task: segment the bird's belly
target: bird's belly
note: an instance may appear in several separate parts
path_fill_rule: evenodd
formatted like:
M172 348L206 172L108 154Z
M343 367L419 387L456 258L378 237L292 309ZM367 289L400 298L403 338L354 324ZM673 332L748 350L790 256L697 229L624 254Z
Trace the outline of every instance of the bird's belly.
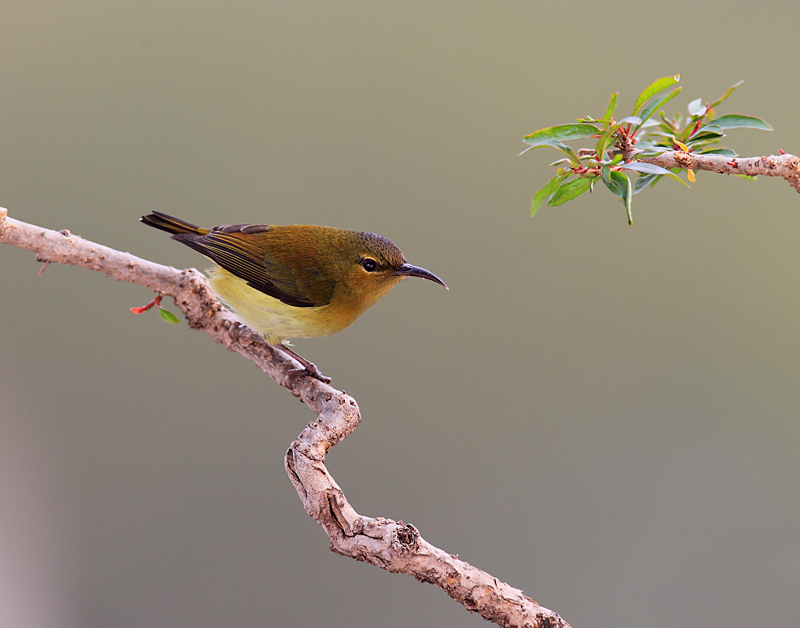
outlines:
M229 308L240 322L263 334L268 342L273 345L280 344L290 338L310 338L327 336L342 330L352 322L354 318L336 316L336 312L329 305L318 307L298 307L289 305L249 286L246 281L219 267L206 270L211 286L215 293Z

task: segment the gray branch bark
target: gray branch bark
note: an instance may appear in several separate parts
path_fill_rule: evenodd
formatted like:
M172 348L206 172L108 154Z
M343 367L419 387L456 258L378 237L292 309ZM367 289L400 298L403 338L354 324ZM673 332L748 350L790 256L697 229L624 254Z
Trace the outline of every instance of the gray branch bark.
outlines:
M789 154L742 158L737 157L733 158L719 155L706 155L674 151L655 156L641 158L639 161L658 165L668 169L677 167L682 169L705 170L725 174L742 174L752 176L778 176L786 180L796 191L800 192L800 157Z
M268 345L260 335L241 325L220 304L211 291L203 275L195 269L180 270L158 264L88 241L67 231L53 231L8 218L6 209L0 207L0 244L8 244L36 252L36 259L44 264L65 263L104 273L119 280L135 283L172 298L192 328L206 332L220 344L250 360L319 415L308 425L290 446L285 457L286 469L307 512L322 525L329 536L331 551L383 568L393 573L406 573L420 581L435 584L466 608L501 626L511 628L571 628L558 614L537 604L522 592L425 541L413 525L380 517L374 518L358 515L324 465L327 451L354 431L362 418L356 401L347 394L310 377L291 377L288 371L299 367L294 361Z

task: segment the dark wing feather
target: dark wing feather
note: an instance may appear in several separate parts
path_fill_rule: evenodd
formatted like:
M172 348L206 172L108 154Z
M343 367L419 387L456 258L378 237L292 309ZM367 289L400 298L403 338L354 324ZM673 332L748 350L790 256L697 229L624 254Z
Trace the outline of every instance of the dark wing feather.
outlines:
M244 280L253 288L292 306L299 307L315 307L325 303L314 303L301 288L292 270L270 258L266 249L257 234L267 230L265 225L242 225L217 226L210 233L203 235L179 233L171 237L196 250L236 276Z

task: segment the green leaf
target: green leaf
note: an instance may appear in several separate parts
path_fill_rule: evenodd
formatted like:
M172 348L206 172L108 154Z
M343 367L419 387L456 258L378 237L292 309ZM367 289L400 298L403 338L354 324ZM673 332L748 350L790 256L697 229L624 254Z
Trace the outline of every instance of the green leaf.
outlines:
M609 188L610 182L610 169L608 165L602 165L601 168L601 178L604 184Z
M644 162L631 161L633 162L627 163L622 165L621 168L645 174L658 174L662 175L666 174L670 174L669 170L657 165Z
M720 135L702 133L692 137L685 142L693 150L697 150L698 147L707 145L708 144L715 144L720 142L720 138L725 136L718 136Z
M748 128L772 131L771 125L761 119L754 117L737 114L729 114L713 119L712 124L723 129L744 128Z
M660 175L668 176L675 179L681 183L689 187L687 183L669 170L657 165L644 162L633 161L622 165L621 168L645 174Z
M603 117L604 120L611 120L617 103L618 91L611 94L609 103Z
M688 146L694 143L707 140L717 140L725 135L721 127L711 124L703 127L694 134L685 140Z
M179 324L179 319L172 313L164 309L159 306L159 312L163 320L168 323L175 324Z
M660 175L648 174L644 174L646 175L639 176L634 184L634 189L633 193L634 195L640 192L647 187L655 184L661 177Z
M670 87L680 80L680 75L676 74L677 75L660 78L654 82L642 91L637 99L632 115L638 115L646 101L648 100L656 94Z
M743 80L738 82L732 86L717 100L712 103L708 106L709 109L713 109L726 99L737 87L741 85L744 81Z
M580 177L571 180L561 185L548 202L548 206L557 206L574 199L584 193L589 189L591 182L591 178L587 177Z
M629 224L632 224L631 207L633 192L631 181L626 175L618 171L610 171L604 166L601 170L602 180L609 190L613 193L625 203L628 216Z
M603 160L605 151L606 151L616 130L621 126L618 123L611 126L603 132L596 145L596 152L598 159Z
M581 163L580 159L573 149L569 146L559 141L552 140L535 146L529 146L516 156L520 156L535 148L543 146L554 148L564 153L568 158L564 160L559 160L550 164L552 166L563 161L567 161L572 165L576 167L580 167Z
M640 125L642 123L642 119L637 116L628 116L619 121L621 125L622 124Z
M691 151L695 153L702 152L707 149L714 145L719 143L720 139L706 139L699 141L691 141L689 144Z
M557 174L548 181L543 188L536 192L532 200L530 217L532 218L541 206L546 198L553 194L559 187L563 180L568 175Z
M624 175L621 175L625 177L627 183L625 201L628 223L630 225L632 225L632 198L633 194L632 189L632 184L630 178Z
M559 125L538 130L524 137L523 141L533 147L552 145L555 142L561 142L588 137L600 133L600 129L592 125L583 123L573 124Z
M687 119L687 124L676 137L677 140L683 143L688 142L688 137L691 133L694 128L694 123L691 122L691 119Z
M643 110L640 116L642 118L643 122L648 120L652 115L656 111L669 101L679 94L682 90L682 87L677 87L668 94L659 99L653 101Z
M733 149L724 148L714 148L712 149L701 150L698 154L711 155L720 155L724 156L735 157L739 155Z
M603 167L601 170L602 179L607 188L620 199L624 198L626 188L623 181L615 177L616 174L622 174L615 171L610 171L609 167Z
M718 137L724 136L723 129L714 120L714 122L707 124L699 129L698 130L693 138L698 134L703 133L709 133L714 134Z
M557 149L564 153L569 159L572 164L577 167L581 167L581 162L579 157L571 147L561 142L554 141L546 145Z
M635 156L640 159L646 157L650 157L660 155L666 152L671 152L671 148L651 146L642 150L642 151Z
M610 190L622 200L625 204L629 224L632 224L632 219L631 208L633 192L631 180L625 175L618 171L611 171L608 182L604 177L604 182Z

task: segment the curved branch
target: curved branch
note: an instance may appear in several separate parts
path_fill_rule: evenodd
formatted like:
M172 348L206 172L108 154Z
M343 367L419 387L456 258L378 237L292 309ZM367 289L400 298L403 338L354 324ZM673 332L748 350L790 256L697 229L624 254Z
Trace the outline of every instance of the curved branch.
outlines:
M223 308L211 291L203 275L194 269L180 270L151 262L86 240L67 231L53 231L8 218L6 209L0 207L0 244L8 244L36 252L36 260L45 263L65 263L101 272L117 279L142 285L160 294L171 296L192 328L204 331L226 347L250 360L318 414L291 445L285 457L286 469L307 512L322 525L328 534L332 551L381 567L393 573L402 572L438 586L469 610L503 627L570 628L558 614L538 605L520 591L425 541L413 525L386 519L360 516L350 505L324 464L327 451L351 433L362 419L354 398L311 377L292 377L288 373L297 366L291 359L268 345L260 335L241 325Z

